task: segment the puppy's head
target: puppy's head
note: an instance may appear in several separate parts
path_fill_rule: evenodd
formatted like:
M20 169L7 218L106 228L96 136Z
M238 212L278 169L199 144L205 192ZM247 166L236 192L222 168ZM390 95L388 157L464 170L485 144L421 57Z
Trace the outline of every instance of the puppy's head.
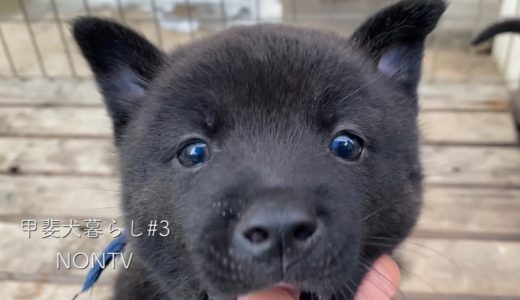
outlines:
M405 0L382 11L368 20L349 38L316 31L273 25L235 28L185 47L166 55L132 30L106 20L83 18L74 22L74 35L94 73L113 122L116 144L120 154L124 214L136 231L145 231L150 220L168 220L171 231L168 236L140 237L131 241L134 250L150 269L153 276L172 295L188 295L193 290L219 298L232 299L242 294L282 282L329 299L353 288L374 258L393 249L409 232L417 217L421 192L421 170L418 156L417 103L416 90L419 79L425 37L434 27L446 7L442 0Z

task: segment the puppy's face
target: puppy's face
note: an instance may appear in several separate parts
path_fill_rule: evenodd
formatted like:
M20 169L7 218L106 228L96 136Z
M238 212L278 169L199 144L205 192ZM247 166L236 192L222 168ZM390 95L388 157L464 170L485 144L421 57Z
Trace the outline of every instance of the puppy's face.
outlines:
M419 77L424 38L433 28L444 9L444 2L440 1L403 1L369 19L350 39L320 32L272 25L236 28L165 55L133 31L111 22L95 19L80 19L74 25L74 35L96 76L114 125L116 143L120 153L124 211L129 227L132 220L135 231L145 231L150 220L168 220L171 231L168 236L140 237L131 241L134 250L150 269L157 282L173 296L197 299L191 293L218 299L235 299L238 295L282 283L326 299L336 299L354 289L374 258L393 249L408 233L415 222L420 203L421 175L418 155L416 87Z

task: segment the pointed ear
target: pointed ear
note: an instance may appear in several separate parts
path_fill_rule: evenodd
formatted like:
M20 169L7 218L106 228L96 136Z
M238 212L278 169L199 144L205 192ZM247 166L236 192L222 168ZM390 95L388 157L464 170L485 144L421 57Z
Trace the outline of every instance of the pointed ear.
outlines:
M420 79L422 59L424 50L425 38L435 27L446 8L445 0L403 0L381 11L364 22L354 33L351 38L352 42L372 59L380 72L402 83L409 88L416 89Z
M95 18L86 17L77 19L73 23L73 35L83 55L86 59L95 77L99 87L104 97L105 104L112 119L116 140L119 139L132 114L137 110L150 82L157 75L158 70L166 61L166 55L135 31L111 21Z

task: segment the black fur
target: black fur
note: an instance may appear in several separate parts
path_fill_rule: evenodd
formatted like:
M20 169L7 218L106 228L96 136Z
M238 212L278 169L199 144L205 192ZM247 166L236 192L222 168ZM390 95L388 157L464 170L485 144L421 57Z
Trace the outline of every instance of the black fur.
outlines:
M412 89L415 88L420 78L422 57L424 49L424 42L425 38L434 28L446 8L446 3L436 0L406 0L400 2L381 11L367 20L352 36L354 43L364 50L376 61L380 63L385 63L384 59L391 61L385 64L393 64L391 72L396 79L402 81Z
M499 34L506 33L520 33L520 19L509 19L491 25L487 27L472 40L472 45L478 45L494 37Z
M167 63L167 56L159 50L138 33L116 23L93 18L81 18L74 21L73 35L96 77L97 82L104 96L106 106L113 122L116 137L119 138L121 132L129 121L132 114L139 110L140 103L138 99L163 65Z
M365 266L384 253L388 253L408 235L416 220L421 202L421 169L418 156L417 102L416 91L425 36L433 29L445 8L443 0L404 0L371 18L349 39L329 33L280 25L263 25L234 28L179 49L168 55L163 54L135 32L107 20L83 18L74 23L74 35L93 70L112 118L120 159L123 210L128 226L133 219L137 230L143 231L150 220L169 220L173 233L167 237L143 237L131 239L129 251L133 251L138 259L129 270L123 270L116 286L116 299L227 299L280 282L286 282L329 299L346 299L350 289L355 290L366 271ZM254 259L234 252L229 233L254 204L271 201L281 210L297 204L315 208L325 229L316 245L289 266L281 265L280 257ZM328 151L328 142L340 131L355 133L365 141L360 161L343 162ZM191 138L203 139L209 142L213 154L205 166L184 168L176 158L179 149Z

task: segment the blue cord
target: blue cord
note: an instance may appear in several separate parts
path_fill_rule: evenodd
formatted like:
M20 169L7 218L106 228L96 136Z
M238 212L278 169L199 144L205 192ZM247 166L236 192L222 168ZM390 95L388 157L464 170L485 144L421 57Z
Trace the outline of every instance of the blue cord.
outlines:
M103 263L95 260L93 268L89 271L84 281L83 286L80 292L73 297L72 300L76 299L79 295L87 291L92 288L99 278L104 269L104 267L110 263L112 259L120 255L124 249L127 243L128 239L127 235L123 232L120 236L115 239L105 248L101 254L102 259L103 257Z

